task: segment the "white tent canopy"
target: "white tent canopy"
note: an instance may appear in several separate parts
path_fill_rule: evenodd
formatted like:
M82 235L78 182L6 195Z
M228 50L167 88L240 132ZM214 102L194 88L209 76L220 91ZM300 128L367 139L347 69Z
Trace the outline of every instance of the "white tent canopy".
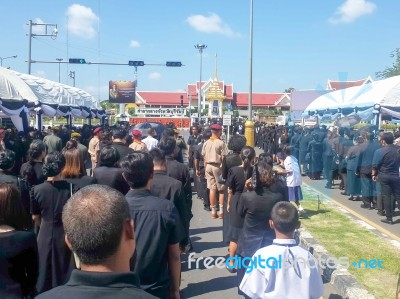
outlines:
M19 100L25 99L29 102L37 102L51 104L60 104L82 106L93 108L99 108L99 101L88 93L80 89L42 78L9 70L4 68L0 68L0 99Z
M98 100L88 93L80 89L41 78L13 71L0 67L0 108L1 112L10 117L18 130L26 130L28 125L29 112L34 110L37 115L56 116L67 117L71 123L72 117L83 118L102 118L106 116L105 111L100 108ZM41 124L39 120L38 127Z
M313 101L305 110L305 112L312 112L323 111L328 109L349 108L364 108L371 107L377 104L383 107L400 107L400 76L396 76L387 79L376 81L361 86L353 87L335 91L322 95Z
M14 72L4 68L0 67L0 98L2 99L17 100L22 101L25 99L32 102L38 102L39 100L34 93L31 88L20 79Z

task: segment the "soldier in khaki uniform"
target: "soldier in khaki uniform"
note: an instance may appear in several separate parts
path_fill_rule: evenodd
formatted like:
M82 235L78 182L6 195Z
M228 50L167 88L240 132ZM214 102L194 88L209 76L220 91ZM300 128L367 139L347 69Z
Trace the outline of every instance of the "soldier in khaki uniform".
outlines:
M142 135L141 131L135 129L133 130L132 131L133 141L129 146L129 148L133 149L135 151L148 151L146 144L141 140Z
M212 134L209 140L204 143L202 151L202 155L204 160L205 168L205 174L207 181L207 187L210 191L210 198L211 216L213 219L217 219L216 206L217 197L218 197L219 203L219 211L218 218L221 219L223 218L224 185L219 183L219 178L221 175L221 165L223 160L227 153L226 147L224 142L219 139L221 133L222 127L218 124L214 124L210 127Z
M97 151L98 145L100 141L101 137L103 133L103 128L99 127L93 131L93 136L88 145L88 153L90 154L92 165L92 172L97 165Z

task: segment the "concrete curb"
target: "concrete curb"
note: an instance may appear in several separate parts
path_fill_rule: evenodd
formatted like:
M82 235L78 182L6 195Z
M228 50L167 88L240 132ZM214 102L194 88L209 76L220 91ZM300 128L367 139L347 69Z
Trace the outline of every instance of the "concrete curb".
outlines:
M346 299L375 299L375 297L368 292L349 272L348 270L343 268L333 269L330 267L326 267L327 262L329 262L330 255L323 246L319 245L309 232L303 228L300 228L297 232L296 238L299 242L299 245L310 252L320 262L319 269L325 281L329 281L338 292L339 295Z

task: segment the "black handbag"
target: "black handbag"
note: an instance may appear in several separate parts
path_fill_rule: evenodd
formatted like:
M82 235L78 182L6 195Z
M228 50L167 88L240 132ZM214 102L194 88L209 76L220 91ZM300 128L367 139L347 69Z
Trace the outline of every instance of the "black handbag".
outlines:
M221 184L225 184L226 182L226 181L222 176L222 174L221 174L218 179L218 183Z

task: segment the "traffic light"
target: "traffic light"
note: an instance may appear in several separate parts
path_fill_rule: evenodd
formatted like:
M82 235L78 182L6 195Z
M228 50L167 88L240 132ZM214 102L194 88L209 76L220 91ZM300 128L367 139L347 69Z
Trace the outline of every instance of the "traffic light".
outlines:
M86 64L86 63L85 59L81 58L69 58L69 63L80 64Z
M183 96L182 95L180 96L180 100L181 108L185 107L184 106L183 103Z
M140 66L144 66L144 64L145 66L144 61L129 61L129 66L136 66L134 67Z
M181 67L182 65L182 63L180 62L171 61L167 61L166 64L167 67Z

